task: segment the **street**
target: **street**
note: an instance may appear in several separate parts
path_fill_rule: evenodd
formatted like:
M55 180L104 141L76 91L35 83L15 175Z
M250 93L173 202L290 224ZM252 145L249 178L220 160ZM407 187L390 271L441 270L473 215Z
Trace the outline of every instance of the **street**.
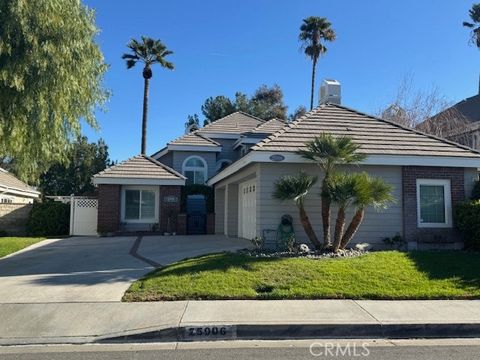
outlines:
M312 359L343 359L364 358L374 360L407 360L412 359L421 360L462 359L469 360L477 358L480 351L480 341L473 339L461 339L459 340L399 340L395 341L383 340L350 340L328 340L272 341L268 342L254 341L203 343L130 344L94 345L48 346L0 347L0 359L11 360L59 360L63 359L76 360L114 360L136 360L171 359L180 360L201 359L205 360L232 359L244 360L257 359L279 359L283 360Z

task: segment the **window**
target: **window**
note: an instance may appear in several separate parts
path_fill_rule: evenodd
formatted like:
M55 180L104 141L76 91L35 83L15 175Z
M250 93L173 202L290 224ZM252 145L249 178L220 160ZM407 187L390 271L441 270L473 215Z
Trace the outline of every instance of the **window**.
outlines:
M450 180L417 179L417 211L418 227L452 227L451 202Z
M157 194L154 189L140 189L128 188L124 190L124 207L123 218L125 221L152 222L156 220L156 202Z
M207 177L207 166L204 160L197 156L191 156L184 161L183 166L183 175L187 178L186 183L187 185L194 184L205 184Z
M230 160L226 159L222 159L217 162L217 166L216 167L217 173L221 171L231 164L233 162Z
M9 197L1 197L0 199L0 203L13 203L13 198Z

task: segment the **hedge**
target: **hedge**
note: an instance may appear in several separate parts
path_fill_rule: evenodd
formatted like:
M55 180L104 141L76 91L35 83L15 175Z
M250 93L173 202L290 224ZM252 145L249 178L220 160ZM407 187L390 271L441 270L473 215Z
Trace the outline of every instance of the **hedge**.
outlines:
M465 245L466 249L476 250L480 250L480 200L474 200L474 201L462 203L457 206L454 213L456 225L460 232L463 238Z
M59 202L51 201L47 201L42 203L35 203L30 213L26 226L27 234L31 236L61 236L69 234L70 212L70 205Z
M206 207L208 213L214 213L214 191L212 187L204 185L198 184L185 185L187 186L182 187L181 192L181 211L186 213L186 202L188 195L204 195L206 199Z

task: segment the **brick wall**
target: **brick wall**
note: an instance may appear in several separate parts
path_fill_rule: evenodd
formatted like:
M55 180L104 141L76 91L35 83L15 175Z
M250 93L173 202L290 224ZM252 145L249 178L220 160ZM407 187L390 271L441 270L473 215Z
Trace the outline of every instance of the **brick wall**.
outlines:
M449 179L451 183L451 198L452 208L465 199L464 180L464 168L406 166L403 169L403 206L404 228L404 236L406 240L410 242L427 243L450 243L459 241L459 235L455 228L418 228L417 223L417 206L416 179Z
M178 232L177 225L177 218L180 212L181 192L181 186L160 186L160 232ZM176 202L172 201L176 198Z
M5 204L0 204L0 230L6 231L8 235L25 235L26 231L25 227L28 219L28 217L33 205L31 204L25 204L7 203Z
M121 189L120 185L110 185L105 184L103 185L99 185L98 190L98 212L97 231L100 233L107 233L119 231L120 215L120 189Z

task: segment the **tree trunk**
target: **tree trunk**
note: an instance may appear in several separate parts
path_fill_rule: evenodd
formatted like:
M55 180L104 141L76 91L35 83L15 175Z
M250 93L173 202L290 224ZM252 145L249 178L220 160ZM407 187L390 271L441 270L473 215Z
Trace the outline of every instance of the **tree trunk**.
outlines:
M345 249L345 248L352 239L357 231L363 220L365 211L363 208L359 208L361 209L358 209L353 217L351 222L347 228L344 235L343 236L340 247L341 249Z
M149 78L144 78L144 92L143 107L142 128L141 150L141 154L144 155L146 154L146 148L147 126L148 106L149 84Z
M345 224L345 208L344 206L340 206L338 212L336 221L335 232L334 238L333 251L336 252L340 249L343 232Z
M316 68L317 60L315 57L312 62L312 70L311 89L310 108L311 111L313 108L314 97L315 89L315 84Z
M315 233L304 208L302 204L300 207L299 205L299 212L300 220L305 231L309 239L316 249L321 249L322 245L318 239Z
M327 185L327 178L325 177L322 184L322 190L321 200L322 214L323 236L323 243L324 241L323 247L328 249L331 245L330 238L331 237L330 232L330 228L331 206L331 200L329 196L325 194Z

